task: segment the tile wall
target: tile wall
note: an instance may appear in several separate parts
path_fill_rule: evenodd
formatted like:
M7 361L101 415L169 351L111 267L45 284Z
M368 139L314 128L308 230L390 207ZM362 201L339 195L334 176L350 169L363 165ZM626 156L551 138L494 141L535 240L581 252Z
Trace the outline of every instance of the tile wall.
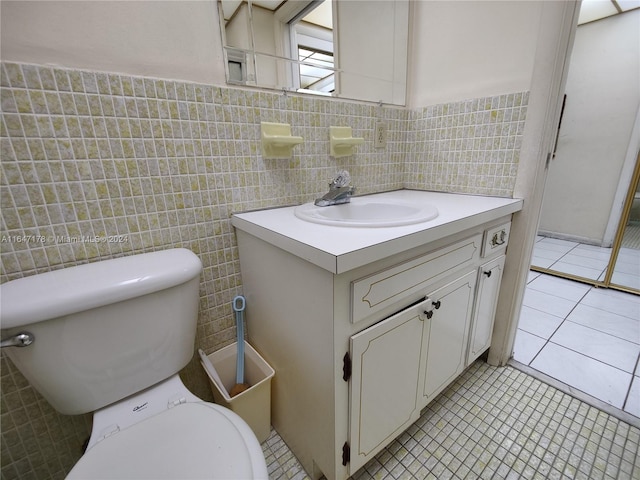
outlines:
M306 202L322 194L335 171L348 169L360 194L406 188L511 196L514 186L527 94L511 94L431 107L416 111L317 97L300 96L44 66L2 63L0 95L2 114L0 125L0 246L1 282L63 267L129 254L175 247L187 247L200 256L204 266L197 344L208 353L233 341L235 333L230 301L242 288L235 238L229 219L231 212ZM81 454L82 445L90 431L90 416L66 417L58 414L34 391L6 357L1 355L1 479L62 479ZM292 160L262 159L260 152L260 121L291 123L293 134L305 137L305 143L295 148ZM351 158L329 158L328 126L347 125L366 141ZM183 373L184 382L197 395L210 400L209 386L195 361ZM386 149L373 149L373 130L377 120L385 120L389 135Z
M405 188L434 190L508 197L512 196L517 170L528 101L528 92L473 99L449 104L431 106L420 110L409 112L408 144L409 150L404 168Z

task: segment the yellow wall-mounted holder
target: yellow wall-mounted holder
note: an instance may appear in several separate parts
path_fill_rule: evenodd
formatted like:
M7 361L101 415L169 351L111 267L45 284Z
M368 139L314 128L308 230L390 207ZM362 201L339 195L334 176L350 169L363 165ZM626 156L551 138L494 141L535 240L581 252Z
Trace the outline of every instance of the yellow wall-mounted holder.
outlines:
M364 143L364 138L352 137L352 127L330 126L330 155L334 157L342 157L352 155L354 152L353 148Z
M261 122L261 132L262 154L264 158L285 159L291 158L293 147L304 142L303 138L299 136L291 136L291 126L288 124L279 123Z

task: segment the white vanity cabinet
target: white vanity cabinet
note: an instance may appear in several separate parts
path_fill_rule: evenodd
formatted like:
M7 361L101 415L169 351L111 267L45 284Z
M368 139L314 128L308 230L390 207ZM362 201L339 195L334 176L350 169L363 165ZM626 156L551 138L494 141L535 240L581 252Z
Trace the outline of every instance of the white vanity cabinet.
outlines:
M431 226L378 229L345 229L300 223L286 217L287 209L234 215L243 284L249 341L277 371L272 382L272 424L313 479L344 480L355 473L418 418L422 409L489 347L511 214L521 208L521 200L455 196L457 209L477 210L474 214L451 219L444 210ZM499 206L482 210L481 202L493 202ZM330 235L328 241L336 247L323 245L321 235Z
M350 409L350 474L354 473L417 419L421 410L460 374L466 366L468 333L473 307L476 277L476 271L472 270L430 293L421 301L351 337L350 342L350 355L352 363L352 374L349 387Z

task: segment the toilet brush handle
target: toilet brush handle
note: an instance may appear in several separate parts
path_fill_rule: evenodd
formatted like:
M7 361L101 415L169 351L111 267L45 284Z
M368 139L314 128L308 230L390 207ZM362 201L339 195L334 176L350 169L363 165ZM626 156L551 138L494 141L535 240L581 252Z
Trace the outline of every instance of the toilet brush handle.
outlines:
M241 312L236 312L237 336L237 355L236 378L236 384L244 384L244 337L243 318Z
M244 312L246 304L245 298L242 296L236 296L233 300L233 310L235 311L237 332L237 354L236 377L236 384L244 384L244 353L245 349L244 340Z

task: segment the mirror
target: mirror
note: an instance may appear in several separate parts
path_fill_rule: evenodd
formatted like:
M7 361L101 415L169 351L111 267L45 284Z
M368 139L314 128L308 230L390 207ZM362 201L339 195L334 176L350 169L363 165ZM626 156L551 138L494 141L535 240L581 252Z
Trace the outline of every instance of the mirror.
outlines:
M218 0L218 5L228 84L259 87L399 105L406 104L406 79L408 43L409 0L381 0L373 2L359 2L335 0Z
M614 247L612 258L612 263L610 283L615 286L640 292L640 156L639 154L633 180L628 193L618 235L619 241Z
M624 41L630 35L637 35L637 23L640 18L640 9L634 9L578 25L567 79L565 100L554 158L550 163L539 227L532 263L532 270L564 277L595 285L640 293L640 252L630 233L638 230L638 198L633 208L633 197L637 195L638 170L636 154L640 145L640 120L637 60L634 64L628 59L637 57L640 45Z

